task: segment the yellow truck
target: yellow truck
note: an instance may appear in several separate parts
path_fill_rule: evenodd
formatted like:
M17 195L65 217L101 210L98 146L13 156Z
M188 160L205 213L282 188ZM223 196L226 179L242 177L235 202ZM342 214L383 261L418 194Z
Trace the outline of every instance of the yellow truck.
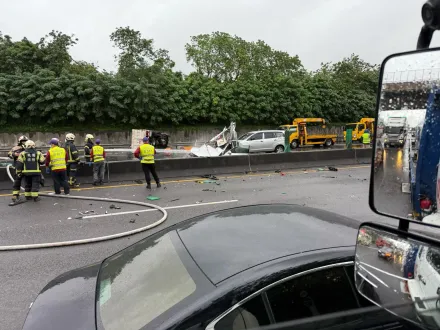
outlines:
M343 131L344 139L344 143L346 140L346 130L348 129L352 129L352 140L354 141L358 141L362 144L362 134L364 133L365 129L369 129L370 133L371 138L372 137L374 132L374 123L375 119L373 118L362 118L359 122L355 123L349 123L345 125L344 132Z
M336 134L313 134L313 125L309 126L309 128L307 124L312 123L317 124L324 129L326 123L324 119L320 118L296 118L291 125L282 125L277 129L284 130L288 129L290 132L289 142L292 150L300 146L318 146L322 145L325 147L329 147L335 144L337 136Z

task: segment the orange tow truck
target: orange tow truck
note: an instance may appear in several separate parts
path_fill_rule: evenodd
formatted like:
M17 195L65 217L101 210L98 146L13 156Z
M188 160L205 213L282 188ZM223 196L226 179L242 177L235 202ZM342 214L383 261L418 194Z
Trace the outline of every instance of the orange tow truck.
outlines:
M292 150L301 146L318 146L322 145L325 147L329 147L335 144L337 136L336 134L313 134L313 126L309 127L308 128L308 124L312 123L317 124L323 128L326 128L326 123L324 119L320 118L294 118L292 125L283 125L279 126L279 129L284 130L289 130L290 134L289 141Z

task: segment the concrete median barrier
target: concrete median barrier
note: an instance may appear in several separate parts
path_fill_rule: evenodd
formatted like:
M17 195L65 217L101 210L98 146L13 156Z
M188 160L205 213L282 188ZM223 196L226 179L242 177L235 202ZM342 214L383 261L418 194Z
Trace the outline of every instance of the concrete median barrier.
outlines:
M203 158L165 159L161 159L156 161L157 170L161 178L185 177L202 175L207 174L225 174L242 173L252 171L284 170L300 168L330 166L364 164L370 163L372 150L368 149L337 150L301 151L289 153L275 154L254 154L239 156L230 156ZM139 160L130 160L128 161L118 161L107 163L106 179L108 178L110 182L116 182L143 179L143 174ZM78 175L81 183L92 183L92 166L84 165L79 168ZM4 190L5 184L9 186L7 181L10 181L5 168L0 168L0 188ZM48 184L51 184L49 175Z

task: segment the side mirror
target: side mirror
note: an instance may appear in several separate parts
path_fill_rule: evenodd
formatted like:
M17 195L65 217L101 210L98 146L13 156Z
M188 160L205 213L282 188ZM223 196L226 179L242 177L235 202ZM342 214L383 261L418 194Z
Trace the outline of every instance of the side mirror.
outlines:
M440 209L438 212L440 197L440 173L437 168L440 158L440 105L437 100L440 96L440 48L391 55L384 60L381 67L377 103L377 109L374 132L374 144L371 175L370 192L370 207L377 213L399 219L428 223L432 225L440 226ZM407 132L413 130L420 130L420 134L413 136Z
M355 258L355 282L356 288L361 295L375 304L386 309L390 312L407 320L428 329L438 329L440 325L440 252L439 243L428 238L401 231L376 224L370 223L361 225L358 233Z

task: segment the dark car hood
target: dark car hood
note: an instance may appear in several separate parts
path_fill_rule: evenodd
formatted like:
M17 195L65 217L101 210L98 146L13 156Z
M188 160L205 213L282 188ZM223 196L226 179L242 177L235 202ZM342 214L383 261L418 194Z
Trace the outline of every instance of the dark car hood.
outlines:
M95 329L95 297L97 277L101 262L87 267L76 269L61 275L50 282L40 293L32 305L25 322L23 330L36 330L59 329L67 330L88 329Z
M241 207L216 212L198 217L177 229L181 239L191 255L202 270L214 284L218 283L235 274L265 262L284 256L315 250L344 246L355 246L358 222L327 211L295 205L272 204Z

